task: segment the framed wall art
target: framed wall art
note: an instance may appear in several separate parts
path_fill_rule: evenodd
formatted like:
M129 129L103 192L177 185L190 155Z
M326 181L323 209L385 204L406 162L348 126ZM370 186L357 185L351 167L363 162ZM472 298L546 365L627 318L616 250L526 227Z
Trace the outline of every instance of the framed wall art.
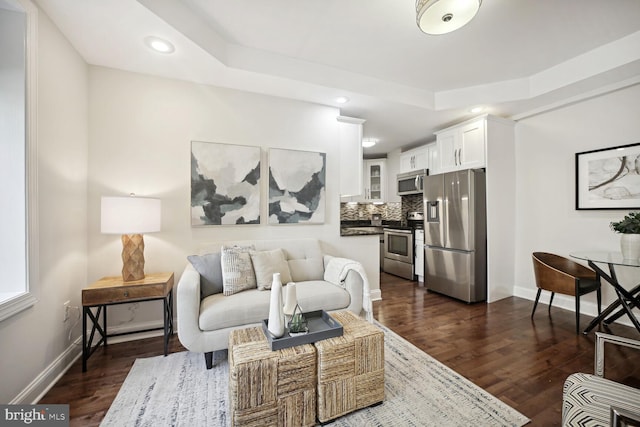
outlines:
M301 151L285 149L269 149L269 194L268 201L269 217L268 224L292 224L296 223L321 224L325 222L325 199L326 153Z
M640 209L640 143L626 145L578 153L575 154L576 174L576 210L597 209Z
M260 147L196 141L191 141L191 226L260 224L260 161L261 151Z

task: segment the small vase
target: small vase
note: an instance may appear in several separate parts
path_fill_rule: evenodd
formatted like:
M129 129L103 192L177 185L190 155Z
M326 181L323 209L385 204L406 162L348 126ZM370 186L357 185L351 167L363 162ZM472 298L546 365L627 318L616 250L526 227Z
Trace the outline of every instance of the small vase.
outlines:
M289 317L293 316L294 311L297 304L297 299L296 284L290 281L285 288L285 302L283 310L285 315Z
M640 234L634 234L626 233L621 235L621 250L623 258L627 260L636 260L640 258Z
M270 305L268 321L268 329L274 338L279 338L284 335L285 327L285 323L282 299L282 284L280 278L280 273L274 273L271 289Z

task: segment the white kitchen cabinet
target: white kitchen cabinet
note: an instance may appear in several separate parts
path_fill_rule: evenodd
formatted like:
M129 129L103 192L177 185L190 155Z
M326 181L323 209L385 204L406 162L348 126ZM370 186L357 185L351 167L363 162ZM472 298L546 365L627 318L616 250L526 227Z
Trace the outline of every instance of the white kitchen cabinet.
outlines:
M340 193L342 201L349 201L354 196L360 196L363 188L363 157L362 140L363 124L366 120L351 117L337 116L340 153L339 161L340 167Z
M341 202L376 203L382 203L386 202L387 190L386 160L384 159L363 160L363 169L362 180L363 184L360 195L348 197L349 196L341 196Z
M433 175L434 174L438 173L439 163L439 153L437 143L433 141L433 143L428 144L424 147L428 150L427 156L428 155L427 169L429 169L429 174Z
M405 152L401 154L400 161L400 173L408 172L416 170L424 169L428 169L429 155L429 148L426 146L422 146Z
M386 162L385 173L387 180L386 194L385 198L387 203L401 203L402 199L397 193L397 176L400 172L400 158L402 153L401 153L399 149L387 153Z
M386 160L382 159L377 159L373 160L364 160L364 175L363 179L364 183L363 194L363 201L366 202L381 203L386 202L387 178L386 177Z
M433 168L439 173L452 171L475 168L481 168L486 166L486 149L485 126L486 119L482 118L454 127L436 133L436 141L439 160L437 167Z
M400 159L400 173L409 172L422 169L429 169L433 168L432 160L437 157L437 150L436 143L431 143L407 151L401 154Z
M415 230L414 245L414 274L419 282L424 282L424 274L425 270L424 259L425 254L424 243L424 230L420 229Z

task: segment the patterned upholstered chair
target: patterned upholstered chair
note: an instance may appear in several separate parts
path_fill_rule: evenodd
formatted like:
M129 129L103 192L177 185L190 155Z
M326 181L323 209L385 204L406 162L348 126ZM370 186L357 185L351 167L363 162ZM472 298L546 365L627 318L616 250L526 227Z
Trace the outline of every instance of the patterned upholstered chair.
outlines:
M563 391L562 426L613 426L640 425L640 390L604 378L604 344L607 342L629 347L640 350L640 341L597 332L596 337L595 362L595 375L576 373L569 376L564 383Z

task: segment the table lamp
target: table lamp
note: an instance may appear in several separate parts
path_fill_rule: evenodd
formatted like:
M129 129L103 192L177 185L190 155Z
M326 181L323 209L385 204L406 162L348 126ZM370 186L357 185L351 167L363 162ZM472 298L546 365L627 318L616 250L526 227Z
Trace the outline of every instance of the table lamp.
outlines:
M125 282L140 280L144 279L144 246L143 233L158 232L161 227L161 199L137 197L133 193L128 197L101 197L101 232L105 234L120 234L123 245L122 258L123 262L122 277Z

